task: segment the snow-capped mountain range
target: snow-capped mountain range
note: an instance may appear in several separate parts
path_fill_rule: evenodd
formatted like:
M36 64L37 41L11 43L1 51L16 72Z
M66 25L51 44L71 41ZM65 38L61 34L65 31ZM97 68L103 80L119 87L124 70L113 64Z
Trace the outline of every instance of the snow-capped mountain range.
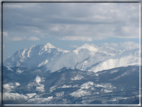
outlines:
M139 104L139 61L140 57L139 56L140 51L138 47L126 49L115 48L111 46L106 45L98 46L86 44L71 51L59 49L49 43L45 45L34 45L28 49L20 50L16 52L4 62L3 71L3 99L4 104Z
M101 46L97 46L88 44L84 44L83 46L79 47L74 50L71 51L65 50L60 49L55 47L49 43L45 44L47 45L34 45L28 49L24 49L16 52L4 62L4 66L11 67L16 67L35 68L42 67L46 68L47 71L49 71L53 72L58 70L64 67L69 67L67 68L75 69L91 71L96 72L109 69L131 65L139 65L139 55L140 51L138 48L134 48L126 50L124 50L116 49L116 48L105 45Z

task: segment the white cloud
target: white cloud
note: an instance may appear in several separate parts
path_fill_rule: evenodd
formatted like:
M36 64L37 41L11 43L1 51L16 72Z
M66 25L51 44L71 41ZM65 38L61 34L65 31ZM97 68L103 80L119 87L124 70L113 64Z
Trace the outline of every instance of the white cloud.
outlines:
M23 6L22 5L18 5L16 4L12 5L8 4L10 5L6 4L5 6L11 8L23 8Z
M3 32L3 36L8 37L8 33L7 32Z
M34 36L32 36L28 38L28 40L35 41L40 40L40 39Z
M3 36L6 37L8 37L8 33L7 32L3 32ZM1 31L0 34L1 36Z
M21 41L26 39L26 37L12 37L14 38L9 38L9 40L16 41Z
M20 41L24 40L35 41L40 40L40 39L34 36L29 37L23 36L25 37L22 37L18 36L20 37L16 36L18 37L8 38L8 39L12 41Z
M139 48L139 44L131 41L126 41L128 42L115 43L103 43L102 46L106 46L111 47L117 49L119 49L126 50Z
M39 34L40 32L40 30L33 30L32 32L36 34Z
M15 3L9 4L10 3L6 3L3 5L7 8L9 8L13 9L11 8L15 9L13 8L18 9L27 8L31 8L39 5L35 4L36 3L17 3L13 4Z
M122 47L126 49L132 49L139 48L139 44L134 42L128 41L129 42L120 43L118 46Z
M92 41L92 38L88 37L78 36L66 36L60 39L63 40L75 40L88 41Z
M39 39L38 37L32 37L28 40L38 40L43 37L45 37L45 34L53 37L62 38L62 40L75 40L88 41L104 39L111 37L128 38L138 38L139 32L139 3L81 3L57 4L51 4L47 3L43 4L38 3L22 4L16 4L12 3L14 4L8 4L4 5L4 30L9 33L10 36L13 37L18 33L19 34L25 34L29 36L30 35L32 34L39 35ZM13 39L14 41L22 39L21 35L19 35L18 38ZM15 32L11 34L11 32Z
M60 29L60 28L56 26L54 27L49 28L53 31L59 31Z
M75 48L79 47L76 45L70 45L70 47Z

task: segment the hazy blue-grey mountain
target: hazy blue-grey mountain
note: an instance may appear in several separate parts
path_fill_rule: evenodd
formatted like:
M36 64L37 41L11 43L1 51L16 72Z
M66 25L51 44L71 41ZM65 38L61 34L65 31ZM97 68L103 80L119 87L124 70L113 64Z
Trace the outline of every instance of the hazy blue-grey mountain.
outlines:
M120 67L107 70L104 70L96 73L87 71L83 71L78 69L72 69L65 67L55 72L46 72L46 70L42 70L42 67L39 68L39 67L32 69L20 67L5 67L4 65L3 70L3 78L4 98L4 103L10 104L13 103L15 104L20 103L25 104L29 103L31 104L35 103L41 104L39 103L54 104L138 104L139 102L139 97L138 99L139 91L139 67L137 66Z

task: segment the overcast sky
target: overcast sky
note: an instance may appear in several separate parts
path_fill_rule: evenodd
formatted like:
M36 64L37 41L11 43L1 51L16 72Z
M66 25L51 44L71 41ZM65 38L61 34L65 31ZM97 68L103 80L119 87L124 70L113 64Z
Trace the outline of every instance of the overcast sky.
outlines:
M121 42L132 41L138 43L139 39L139 14L140 10L139 7L139 3L4 3L3 8L3 26L4 34L3 32L4 40L4 60L10 55L14 53L17 50L25 48L29 48L31 45L38 44L45 44L49 42L55 46L64 49L71 49L75 46L79 46L85 43L91 43L95 44L104 43L117 43Z

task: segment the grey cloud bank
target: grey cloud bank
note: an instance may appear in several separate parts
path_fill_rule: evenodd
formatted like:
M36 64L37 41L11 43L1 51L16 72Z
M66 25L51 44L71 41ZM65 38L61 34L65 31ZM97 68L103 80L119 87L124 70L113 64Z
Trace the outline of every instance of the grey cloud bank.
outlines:
M4 13L3 11L4 25L3 27L4 31L9 35L4 37L5 40L15 40L12 38L17 38L17 36L20 38L26 38L32 36L33 39L28 39L31 40L39 40L44 37L49 36L54 37L61 40L79 40L88 41L104 39L111 37L126 38L138 38L139 36L139 4L137 3L60 3L62 4L56 3L21 3L10 3L4 3ZM18 39L21 40L23 39Z

